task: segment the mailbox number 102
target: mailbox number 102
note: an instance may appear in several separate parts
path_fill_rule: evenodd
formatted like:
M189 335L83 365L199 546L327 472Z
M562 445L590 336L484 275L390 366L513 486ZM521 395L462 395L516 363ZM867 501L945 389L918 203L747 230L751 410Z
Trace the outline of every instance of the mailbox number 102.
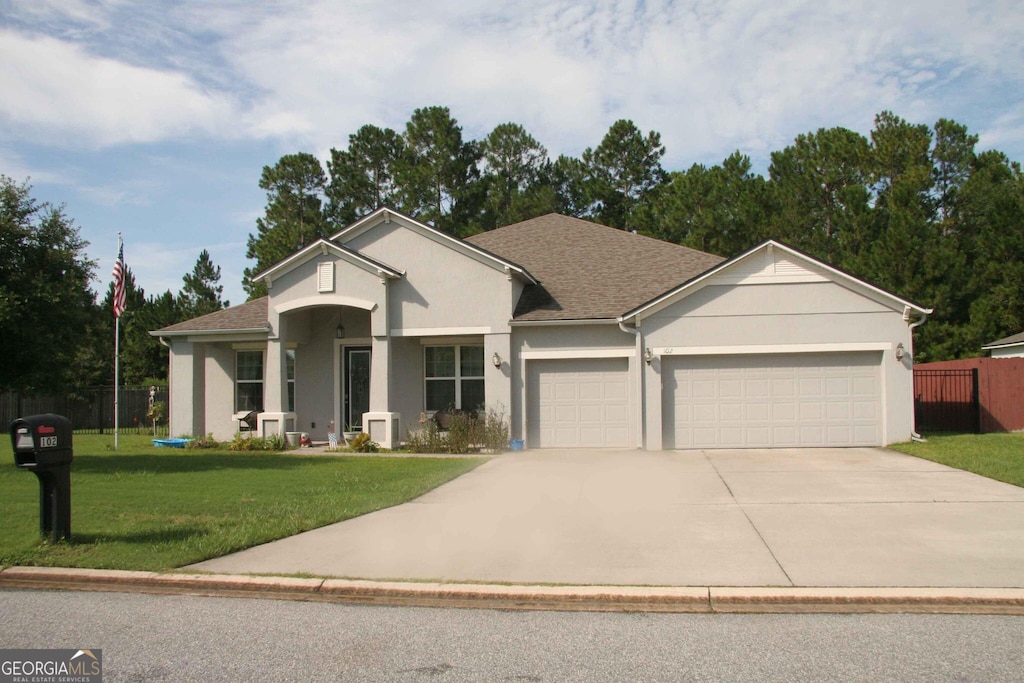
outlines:
M40 448L50 448L57 447L58 443L58 440L57 436L40 436Z

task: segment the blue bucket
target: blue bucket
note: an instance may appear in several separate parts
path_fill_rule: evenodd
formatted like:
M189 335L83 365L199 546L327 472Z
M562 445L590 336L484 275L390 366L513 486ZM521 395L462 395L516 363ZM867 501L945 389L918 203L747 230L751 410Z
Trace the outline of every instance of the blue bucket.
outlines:
M525 445L524 440L520 439L515 440L510 440L510 449L513 451L520 451L524 450Z

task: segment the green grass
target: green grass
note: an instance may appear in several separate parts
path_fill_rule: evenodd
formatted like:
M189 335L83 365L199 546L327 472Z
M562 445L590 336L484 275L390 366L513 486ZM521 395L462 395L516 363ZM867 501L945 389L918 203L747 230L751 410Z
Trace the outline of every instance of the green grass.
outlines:
M31 565L164 571L214 557L408 501L480 465L484 458L345 457L153 448L150 437L121 435L119 451L113 451L111 435L75 435L72 470L72 541L52 545L39 536L39 484L34 474L16 469L8 437L0 446L0 565Z
M927 443L904 443L890 446L895 450L1008 483L1024 487L1024 433L993 433L987 434L926 435Z

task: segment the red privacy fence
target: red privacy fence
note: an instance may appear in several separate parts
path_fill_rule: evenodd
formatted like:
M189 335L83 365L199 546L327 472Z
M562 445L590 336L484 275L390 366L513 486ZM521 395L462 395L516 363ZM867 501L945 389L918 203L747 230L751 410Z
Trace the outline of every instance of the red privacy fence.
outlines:
M994 432L1024 430L1024 358L975 358L914 365L915 417L918 431L957 431Z

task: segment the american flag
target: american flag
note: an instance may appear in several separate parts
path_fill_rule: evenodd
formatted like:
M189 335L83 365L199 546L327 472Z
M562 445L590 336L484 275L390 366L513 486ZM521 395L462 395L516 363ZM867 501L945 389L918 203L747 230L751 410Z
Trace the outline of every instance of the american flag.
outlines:
M113 312L115 319L119 318L126 308L125 277L125 271L123 251L123 242L119 234L119 252L112 271L114 288L113 297Z

